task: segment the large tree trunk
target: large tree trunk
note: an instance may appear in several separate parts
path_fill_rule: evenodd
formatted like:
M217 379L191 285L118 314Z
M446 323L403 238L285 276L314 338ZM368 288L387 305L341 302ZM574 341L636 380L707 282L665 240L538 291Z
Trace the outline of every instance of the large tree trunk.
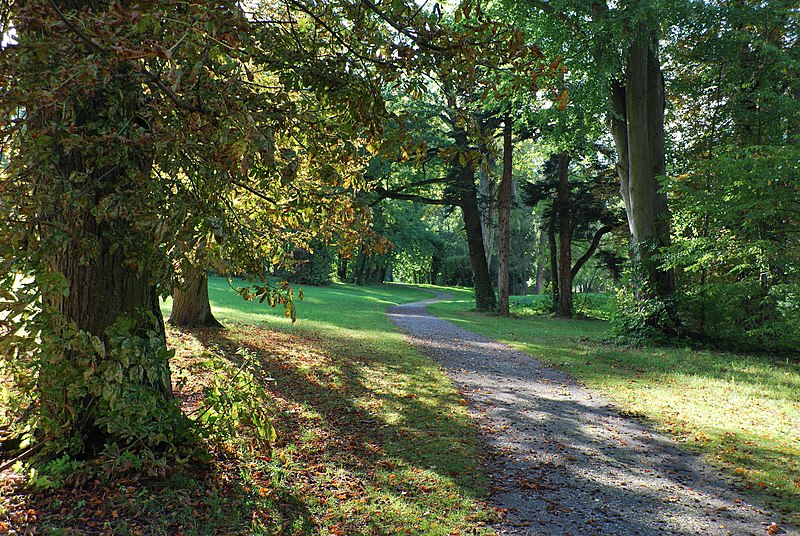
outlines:
M472 195L466 193L461 201L461 210L467 236L470 260L473 271L473 282L475 293L476 309L483 312L496 310L497 303L483 245L479 213L474 185L472 185Z
M173 302L171 314L168 321L172 326L197 327L210 327L217 328L222 326L212 314L209 300L208 285L208 279L206 273L202 270L190 268L185 278L184 284L173 289Z
M475 172L472 163L462 164L459 160L459 156L455 155L450 162L450 173L461 211L467 237L470 260L473 271L473 283L475 291L476 310L484 312L496 310L497 303L484 245L480 213L475 182ZM454 128L454 135L457 148L466 149L468 140L466 131L461 128Z
M59 155L58 172L61 181L85 172L97 187L91 194L92 203L71 207L50 221L70 235L68 246L53 257L52 268L64 278L69 293L51 293L43 289L44 299L59 313L64 323L57 336L68 337L72 330L94 337L102 343L103 350L95 349L90 358L88 348L69 345L58 358L64 364L53 364L64 374L42 374L38 384L43 412L62 424L60 432L72 437L76 455L93 456L109 443L129 444L131 428L148 427L147 419L159 419L159 411L168 412L172 402L171 376L166 353L165 331L156 289L147 273L140 272L136 263L119 243L123 240L147 240L138 236L130 221L100 222L94 214L99 202L115 188L126 189L133 178L119 168L90 170L84 167L86 159L77 147L69 153ZM118 363L114 355L114 343L108 330L122 318L130 318L129 335L149 341L149 349L138 356L137 362L123 360ZM151 411L144 415L116 416L115 402L106 397L112 380L119 394L144 389L150 399ZM104 385L99 389L88 389L80 399L72 399L65 393L84 389L66 371L83 371L84 382L92 381L97 372L107 369L119 371L113 380L103 378ZM149 173L151 164L147 155L140 154L129 161L128 173ZM91 121L95 110L77 110L78 123L85 124ZM92 108L102 106L102 102L92 102ZM87 244L95 244L89 253Z
M152 157L146 149L118 135L112 147L100 141L118 134L123 126L137 122L137 110L145 105L142 87L132 80L128 66L117 66L107 81L90 88L77 87L55 107L35 103L29 110L28 135L45 143L50 157L29 170L38 190L51 196L57 208L44 207L38 216L41 242L60 246L52 255L43 247L42 262L52 272L40 280L44 314L53 314L43 333L42 370L36 385L44 430L69 448L72 455L92 456L112 442L124 447L133 443L132 435L166 419L168 412L175 411L163 320L152 275L136 259L151 241L124 213L116 214L108 210L109 198L136 191L142 178L151 173ZM51 31L52 20L30 21L18 29L20 43L33 42ZM51 3L70 16L88 3L60 1ZM73 49L62 53L81 59L89 52L76 37ZM136 442L151 449L161 440L142 434ZM133 411L127 404L133 398L148 408L146 412ZM42 63L37 67L50 72L55 66ZM134 346L120 349L122 339ZM61 279L65 287L52 283ZM75 136L85 141L74 144Z
M504 125L503 136L504 141L503 164L503 171L502 178L498 192L498 218L499 238L498 259L499 263L498 276L499 314L505 317L510 317L509 296L510 292L509 269L510 241L510 216L512 189L512 155L513 147L511 118L506 114Z
M56 269L64 278L69 290L67 296L49 296L48 300L63 316L65 322L74 324L75 329L96 337L104 344L105 352L94 355L92 367L101 369L103 360L110 359L111 342L106 331L122 316L130 318L135 322L131 335L157 341L160 346L166 346L164 325L155 287L130 266L125 255L109 238L110 226L105 223L99 223L89 214L84 213L72 221L73 238L67 254L57 256L54 264ZM78 442L78 450L72 454L91 456L97 453L109 442L127 445L128 437L116 437L117 430L109 430L107 423L109 407L98 402L99 396L87 394L79 401L69 402L63 393L78 386L65 382L65 376L42 375L39 379L41 402L47 413L70 427L63 430ZM143 359L149 359L139 372L137 364L121 368L121 383L137 384L143 386L167 405L172 398L171 377L168 361L155 359L152 354L144 354ZM61 358L65 363L57 367L65 371L89 362L84 352L67 348ZM99 247L92 261L88 264L70 252L79 251L86 240L97 240ZM84 374L94 374L88 368Z
M640 23L630 47L624 82L613 82L610 100L615 114L611 121L611 130L618 153L617 172L620 178L621 192L625 204L631 237L631 250L633 259L640 265L649 283L649 295L641 297L666 296L674 291L674 277L671 270L663 270L654 259L655 255L670 244L670 227L666 195L659 190L658 176L665 174L664 141L664 83L657 54L655 50L655 31L646 32Z
M557 314L562 317L571 318L573 313L572 272L571 268L572 264L571 257L572 225L570 198L570 188L568 174L570 158L567 152L562 152L559 156L558 167L558 182L556 203L559 231L559 240L558 285L559 289Z

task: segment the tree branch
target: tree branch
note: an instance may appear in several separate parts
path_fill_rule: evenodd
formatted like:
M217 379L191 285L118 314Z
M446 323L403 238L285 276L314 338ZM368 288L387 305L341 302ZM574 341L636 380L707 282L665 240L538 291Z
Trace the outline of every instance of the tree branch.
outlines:
M450 181L451 179L447 177L438 177L436 178L428 179L415 182L407 184L391 190L386 190L387 192L394 193L400 193L409 189L421 186L432 184L442 183Z
M528 0L528 3L539 10L555 17L560 20L570 29L583 35L586 35L581 28L571 19L566 14L556 10L547 2L540 0Z
M394 28L394 29L420 46L436 52L443 52L445 49L436 45L430 43L430 42L415 35L402 26L387 15L369 0L362 0L363 3L381 19Z
M374 191L379 195L379 199L369 205L374 206L387 198L392 199L412 201L430 205L449 206L460 206L460 201L453 199L435 199L413 194L405 194L387 190L381 187L377 187Z
M588 250L576 262L571 271L573 280L583 266L595 253L603 236L613 230L612 225L607 225L600 228L595 234Z
M126 60L119 60L125 63L131 64L140 69L142 73L178 107L187 111L211 115L209 111L202 107L194 106L185 102L164 84L158 77L145 67ZM49 0L49 4L67 28L92 49L101 54L108 56L117 56L105 49L94 41L69 21L53 0Z
M277 201L273 199L259 191L245 184L239 182L231 178L230 181L233 185L244 189L257 197L270 203L274 205L278 205Z

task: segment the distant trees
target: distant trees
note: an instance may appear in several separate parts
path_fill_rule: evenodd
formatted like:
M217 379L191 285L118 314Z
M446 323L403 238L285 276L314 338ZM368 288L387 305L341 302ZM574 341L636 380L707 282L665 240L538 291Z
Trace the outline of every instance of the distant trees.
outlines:
M681 11L689 31L678 27L668 45L673 61L674 106L676 121L673 137L680 137L680 151L675 152L672 171L666 181L676 231L665 262L675 268L679 285L678 307L684 335L705 341L748 348L796 348L800 342L797 335L800 318L798 306L798 215L795 208L800 204L800 75L797 44L800 14L783 1L752 4L709 2Z
M571 156L567 153L561 152L551 156L545 163L540 180L527 182L523 187L525 201L533 207L544 205L542 226L547 229L552 278L553 308L559 316L569 318L573 317L573 281L580 271L598 250L602 238L622 222L615 212L609 180L609 174L596 165L583 168L576 166L570 169ZM579 239L587 244L584 251L574 263L572 254L574 242Z

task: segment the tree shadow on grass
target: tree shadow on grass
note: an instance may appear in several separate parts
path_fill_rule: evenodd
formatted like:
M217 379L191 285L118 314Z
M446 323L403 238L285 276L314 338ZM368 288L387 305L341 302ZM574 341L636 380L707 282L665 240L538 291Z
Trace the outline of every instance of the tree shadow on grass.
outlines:
M273 471L287 470L284 486L294 490L305 489L304 500L322 524L340 525L346 534L428 533L414 530L414 523L441 523L444 535L447 515L457 520L456 510L462 509L461 523L474 505L471 500L483 494L475 441L477 432L459 403L458 394L440 385L442 377L434 377L437 369L428 359L418 355L408 359L385 352L369 353L362 347L343 355L348 340L316 339L252 327L197 333L203 344L220 348L228 358L238 362L237 352L241 347L258 357L256 375L263 380L276 401L277 455ZM334 500L352 503L345 508L329 505ZM379 505L358 506L367 497ZM350 508L350 520L342 513Z
M471 401L473 411L483 430L488 452L493 501L511 509L504 530L513 526L511 534L696 534L757 534L763 532L763 524L776 518L744 500L719 475L705 467L701 461L643 423L621 416L619 412L594 397L566 375L549 368L522 353L429 316L412 304L389 311L396 323L413 334L415 345L448 368L456 383ZM796 529L786 528L788 533L797 534Z

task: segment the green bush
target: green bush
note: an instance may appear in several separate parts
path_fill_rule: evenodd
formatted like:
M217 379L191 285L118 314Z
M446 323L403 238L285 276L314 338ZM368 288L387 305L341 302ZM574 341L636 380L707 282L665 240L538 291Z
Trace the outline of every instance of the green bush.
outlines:
M211 382L204 390L204 399L195 420L199 425L200 433L210 442L218 444L227 444L233 441L240 441L251 449L268 450L277 437L270 420L267 405L270 397L262 387L257 370L257 357L242 347L237 353L242 360L238 366L214 356L202 364L211 372Z
M746 280L739 282L720 282L701 285L684 285L677 301L684 331L691 337L724 348L754 351L792 352L800 349L800 288L796 285L777 285L765 290L755 282Z

